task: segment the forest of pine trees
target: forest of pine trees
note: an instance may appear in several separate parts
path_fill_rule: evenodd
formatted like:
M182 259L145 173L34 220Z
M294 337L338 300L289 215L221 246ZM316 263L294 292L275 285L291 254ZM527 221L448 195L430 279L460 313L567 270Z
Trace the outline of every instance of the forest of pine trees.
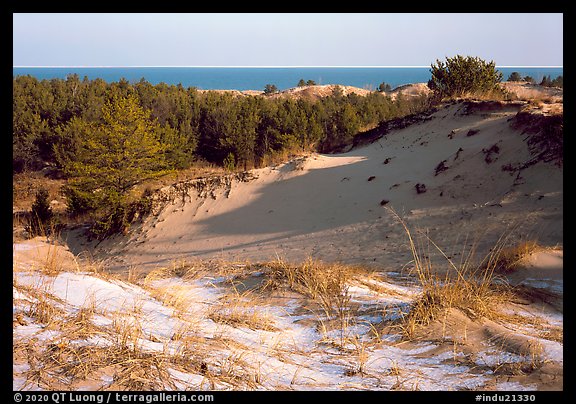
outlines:
M13 79L13 172L36 170L48 165L63 169L63 161L78 159L81 144L95 125L104 122L103 109L108 100L133 97L136 105L142 108L153 122L153 131L159 142L163 161L173 169L188 168L200 159L233 169L246 169L262 166L274 156L290 150L332 152L349 143L358 132L375 126L382 121L418 111L426 107L426 98L407 99L400 97L395 101L377 92L364 97L353 94L344 96L338 91L317 101L300 100L254 96L237 96L231 93L213 92L201 92L196 89L162 83L153 85L143 79L133 84L125 80L107 83L101 79L87 80L72 74L65 79L38 80L30 76L18 76Z

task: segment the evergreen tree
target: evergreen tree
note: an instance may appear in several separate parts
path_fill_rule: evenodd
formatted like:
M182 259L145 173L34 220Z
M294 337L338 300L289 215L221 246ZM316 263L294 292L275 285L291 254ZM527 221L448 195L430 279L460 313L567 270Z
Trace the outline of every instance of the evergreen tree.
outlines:
M388 83L382 82L378 87L378 91L381 92L389 92L391 91L391 87Z
M132 187L147 179L153 178L166 172L167 166L164 155L165 147L158 142L159 124L150 118L150 112L143 110L134 96L130 95L126 97L114 96L102 107L102 123L73 123L83 128L83 136L78 139L77 150L71 155L59 153L60 163L71 180L66 189L71 210L75 213L103 208L114 209L125 203L125 197Z
M530 83L534 83L535 81L533 77L529 76L525 76L523 79L523 81Z
M255 98L244 98L236 104L235 122L225 134L222 139L222 145L234 155L236 167L242 166L245 170L254 163L255 151L255 143L257 136L256 130L259 124L260 118Z
M437 60L436 65L431 65L431 72L432 76L428 84L429 88L433 90L435 95L440 98L449 97L459 97L477 94L483 95L492 93L501 94L503 90L498 86L502 79L502 73L496 70L496 66L494 61L486 62L477 57L465 57L458 55L452 58L447 57L445 62Z
M552 82L551 78L550 77L545 75L541 81L540 84L542 86L550 87Z
M301 87L306 86L306 81L305 83L304 79L300 79L298 83L297 84L298 87Z
M86 161L85 155L101 156L95 145L88 153L87 140L91 138L96 145L109 121L103 113L113 100L132 98L144 114L161 149L155 156L167 166L186 169L200 158L221 165L231 153L235 168L264 164L268 157L280 156L297 150L320 150L329 152L351 138L349 129L342 132L346 115L353 120L353 127L362 128L374 127L378 122L423 108L424 103L415 98L393 101L377 92L364 97L353 95L344 96L341 88L337 86L331 95L317 100L296 100L259 97L237 97L230 93L200 92L193 88L184 89L181 85L151 84L143 79L133 84L125 80L109 84L100 79L90 80L72 75L63 80L57 79L39 81L29 76L16 76L13 81L13 170L36 169L55 162L62 174L69 176L71 185L81 176L72 170L72 162ZM105 196L100 187L92 187L85 183L69 189L69 207L72 212L92 211L103 203L96 195ZM277 91L277 87L271 84L266 87L269 93ZM314 80L307 80L304 85L314 85ZM348 111L343 113L345 103L349 105Z
M278 93L278 88L273 84L266 84L264 91L264 94L268 94L267 95L276 93L277 91Z
M50 234L53 214L49 201L49 194L47 190L41 187L36 193L35 200L32 205L30 222L27 229L32 237L37 236L46 235Z
M522 78L519 72L512 72L509 76L507 80L508 81L521 81L522 79Z
M551 85L555 87L559 87L563 88L563 76L561 75L559 76L553 80L552 79Z

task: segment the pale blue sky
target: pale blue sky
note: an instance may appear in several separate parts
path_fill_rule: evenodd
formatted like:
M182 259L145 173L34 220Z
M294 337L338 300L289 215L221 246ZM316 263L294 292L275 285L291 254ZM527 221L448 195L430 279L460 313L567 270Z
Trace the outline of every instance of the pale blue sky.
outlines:
M495 61L498 66L563 66L563 15L558 13L478 14L360 14L160 14L46 14L13 14L13 66L428 66L437 60L461 54Z

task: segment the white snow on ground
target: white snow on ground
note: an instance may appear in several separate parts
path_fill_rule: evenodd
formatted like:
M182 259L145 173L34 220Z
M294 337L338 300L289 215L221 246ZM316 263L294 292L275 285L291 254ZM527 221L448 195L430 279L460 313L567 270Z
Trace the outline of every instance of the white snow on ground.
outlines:
M496 388L500 391L531 391L536 390L536 385L532 384L533 385L523 385L517 382L502 382L497 384Z
M31 302L35 301L37 299L32 299L26 294L19 291L15 289L13 289L13 300L23 300Z
M545 307L541 307L538 311L530 310L524 307L516 307L512 309L506 308L502 308L502 312L506 314L519 315L529 318L544 322L557 327L562 327L563 323L563 314Z
M540 279L536 279L528 278L523 281L519 284L528 286L537 289L547 289L553 291L553 292L563 294L563 280L556 280L546 279L544 280Z
M66 341L72 346L108 347L118 343L118 337L111 331L116 327L135 325L141 330L136 339L127 345L144 351L175 355L183 348L183 341L174 337L179 330L204 342L206 347L198 349L211 372L228 369L249 385L240 388L312 390L353 389L454 390L481 388L493 376L489 370L485 373L472 372L471 367L454 360L462 357L462 353L448 352L429 355L438 345L430 342L412 343L409 348L400 343L400 335L379 335L380 342L374 342L372 335L373 326L386 318L408 310L410 302L419 292L419 288L366 279L349 285L350 300L364 309L379 309L374 312L349 319L344 328L330 328L326 313L297 311L302 303L296 298L290 298L280 306L257 301L250 306L227 306L224 297L231 291L226 285L226 277L192 279L168 278L145 281L138 285L92 274L61 272L53 277L29 270L17 273L13 294L13 313L22 313L25 325L15 323L13 337L15 342L35 341L38 346L66 338L60 330L48 328L28 315L30 307L39 301L26 291L44 292L47 300L64 311L63 317L72 316L84 308L92 307L96 310L90 320L93 324L109 331L81 339ZM211 380L196 369L176 369L168 363L167 368L176 389L237 389L237 385L226 380ZM220 308L227 317L239 309L246 314L268 318L274 328L270 330L254 329L244 324L217 322L209 314ZM525 357L500 351L494 347L479 353L475 364L485 366L524 361ZM544 349L543 359L563 363L562 343L533 337ZM26 382L27 364L15 363L13 369L13 389L36 389L39 385ZM531 315L543 316L556 326L562 326L562 317L550 313L530 311ZM498 389L531 390L533 386L499 383ZM109 374L99 378L104 389L115 381Z
M559 343L559 342L547 340L542 338L530 337L529 339L540 345L543 349L542 359L559 363L563 363L563 344Z
M372 303L372 304L376 302L380 304L387 305L396 304L410 301L417 295L417 291L413 290L407 290L404 288L395 287L388 283L378 282L373 281L369 283L375 284L382 289L379 290L390 291L390 294L383 295L382 293L378 293L377 289L375 290L363 285L353 285L349 286L348 291L353 301L361 303L367 301Z
M26 382L26 378L22 376L14 376L13 379L13 390L16 391L23 390L24 387ZM13 367L13 373L14 375L18 374L22 374L26 372L30 369L29 365L27 363L23 364L14 364Z
M200 388L200 387L205 379L205 377L201 375L185 373L174 369L170 369L169 372L172 377L176 380L176 387L181 390L185 390L187 388L195 387Z
M421 354L436 348L435 344L425 344L420 348L407 350L395 347L388 347L374 351L374 359L368 360L368 373L377 372L390 373L389 380L396 380L396 374L400 374L400 379L405 379L405 388L410 389L417 388L421 390L447 390L474 389L483 385L489 379L484 375L471 374L469 366L453 365L447 365L442 362L458 356L451 352L447 352L427 358L415 358L411 355Z
M504 363L515 363L524 362L526 359L526 357L513 353L509 352L494 350L480 352L477 356L475 363L480 366L487 366L492 367L500 365Z

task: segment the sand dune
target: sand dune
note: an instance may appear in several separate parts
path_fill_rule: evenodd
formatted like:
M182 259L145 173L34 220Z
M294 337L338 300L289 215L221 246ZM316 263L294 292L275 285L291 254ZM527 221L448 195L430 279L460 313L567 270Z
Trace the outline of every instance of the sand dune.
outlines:
M532 100L537 99L541 100L545 99L555 103L562 102L563 100L563 89L555 87L547 87L525 82L508 82L501 82L501 86L508 91L516 95L519 99L526 100Z
M385 208L393 208L412 226L426 229L430 237L449 254L460 254L473 243L478 243L479 255L487 253L504 233L511 232L516 239L535 239L545 246L561 245L563 239L562 216L562 168L552 163L537 162L522 169L518 168L533 158L522 127L512 128L516 114L524 105L520 103L473 103L461 102L446 106L406 128L392 131L374 143L337 155L312 155L286 164L251 171L251 179L230 178L204 187L202 197L196 188L176 192L173 186L161 190L171 202L158 205L158 213L136 228L129 238L115 238L101 243L99 249L115 262L114 267L120 270L130 265L152 268L178 258L191 257L259 261L282 257L290 261L302 261L308 257L333 262L370 265L383 270L397 270L411 261L406 238L396 218ZM424 184L427 192L417 193L417 184Z
M267 96L273 98L305 99L313 101L325 97L332 95L336 87L341 90L343 95L355 94L361 96L365 96L375 91L373 90L351 86L329 84L325 85L314 85L289 88ZM550 102L555 108L562 107L563 97L563 89L554 87L546 87L525 82L511 82L507 81L501 83L500 86L507 91L520 100L537 100ZM432 92L426 83L412 83L399 86L388 92L383 92L382 94L389 96L394 100L400 94L407 97L411 97L423 95L428 95ZM203 93L210 92L223 93L227 93L237 96L265 96L264 91L260 90L203 90L199 89L198 92Z
M271 98L282 98L315 100L332 95L337 88L340 89L343 95L355 94L361 96L365 96L375 91L373 90L351 86L329 84L324 85L315 85L295 87L280 91L274 94L267 95ZM416 83L414 84L409 84L398 87L389 92L382 93L394 99L401 93L406 96L416 96L424 94L428 94L431 92L426 83ZM264 96L264 91L260 90L197 90L201 93L209 92L228 93L237 96Z

